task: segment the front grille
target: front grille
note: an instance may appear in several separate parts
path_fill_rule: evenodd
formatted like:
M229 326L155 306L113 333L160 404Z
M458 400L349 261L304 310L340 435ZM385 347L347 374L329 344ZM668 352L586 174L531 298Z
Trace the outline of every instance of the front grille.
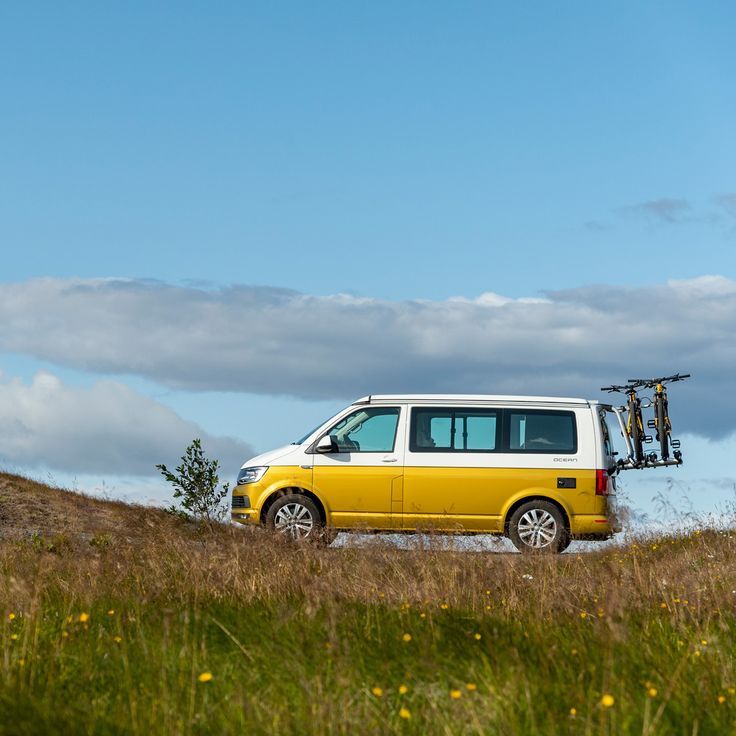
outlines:
M249 497L241 495L232 495L232 509L241 508L249 508L250 506Z

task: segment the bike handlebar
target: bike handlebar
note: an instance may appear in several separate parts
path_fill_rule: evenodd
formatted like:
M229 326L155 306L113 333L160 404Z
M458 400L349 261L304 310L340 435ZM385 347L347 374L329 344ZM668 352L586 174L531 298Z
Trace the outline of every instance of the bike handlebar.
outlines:
M689 374L678 374L680 373L669 376L646 379L628 379L628 384L632 387L639 387L652 388L659 384L669 383L684 380L692 376Z
M605 391L610 393L614 392L629 393L635 388L633 385L612 385L607 387L601 387L600 391Z

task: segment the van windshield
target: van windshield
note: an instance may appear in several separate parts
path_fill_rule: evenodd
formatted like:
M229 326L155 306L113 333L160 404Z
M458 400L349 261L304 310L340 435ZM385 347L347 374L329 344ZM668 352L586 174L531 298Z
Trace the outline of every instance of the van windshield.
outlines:
M311 430L298 440L291 443L293 445L300 445L304 443L318 428L325 422L321 422L321 423L317 425Z

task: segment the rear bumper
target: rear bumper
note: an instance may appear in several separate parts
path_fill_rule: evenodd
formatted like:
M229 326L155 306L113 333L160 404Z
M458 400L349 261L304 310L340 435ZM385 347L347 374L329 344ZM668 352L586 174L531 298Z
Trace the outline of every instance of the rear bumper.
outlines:
M594 514L573 515L570 520L570 531L573 538L581 537L584 538L608 538L621 529L616 528L617 524L606 516Z

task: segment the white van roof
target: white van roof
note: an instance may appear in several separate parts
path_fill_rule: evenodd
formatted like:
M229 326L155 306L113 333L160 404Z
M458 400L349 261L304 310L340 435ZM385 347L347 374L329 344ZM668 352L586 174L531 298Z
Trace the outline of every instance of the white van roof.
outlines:
M411 394L391 395L383 394L381 395L369 395L356 400L353 404L372 404L395 403L428 404L463 403L461 404L534 405L556 406L565 405L589 406L593 402L580 398L498 395L470 394Z

